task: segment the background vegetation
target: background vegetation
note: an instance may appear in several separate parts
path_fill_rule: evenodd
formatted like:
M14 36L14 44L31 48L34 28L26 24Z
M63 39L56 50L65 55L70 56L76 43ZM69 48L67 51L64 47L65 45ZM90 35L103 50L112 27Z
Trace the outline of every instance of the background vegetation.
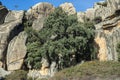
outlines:
M117 49L118 55L118 60L120 63L120 41L117 45Z

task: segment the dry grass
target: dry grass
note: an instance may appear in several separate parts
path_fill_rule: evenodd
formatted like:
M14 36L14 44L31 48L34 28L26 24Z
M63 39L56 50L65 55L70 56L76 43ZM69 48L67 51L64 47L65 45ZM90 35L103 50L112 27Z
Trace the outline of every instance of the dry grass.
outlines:
M93 80L93 77L94 78L102 78L106 80L107 80L108 77L112 80L111 78L118 77L120 78L120 62L112 62L114 61L109 62L111 61L107 62L91 61L90 62L86 62L82 64L78 65L77 66L68 68L61 71L57 73L56 74L53 78L49 79L52 80ZM103 80L102 79L98 79L96 80ZM118 80L120 80L119 78Z

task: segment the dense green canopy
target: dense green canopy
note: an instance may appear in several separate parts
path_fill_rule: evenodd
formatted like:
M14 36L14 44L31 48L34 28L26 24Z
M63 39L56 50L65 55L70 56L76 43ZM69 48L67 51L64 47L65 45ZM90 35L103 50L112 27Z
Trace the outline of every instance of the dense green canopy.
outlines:
M49 16L45 21L44 26L42 29L43 30L37 31L33 30L31 27L27 27L26 30L27 34L28 33L27 48L27 56L26 60L32 67L33 68L37 68L41 67L40 64L41 64L41 60L43 57L47 59L50 65L52 61L55 61L59 66L58 68L60 69L74 65L82 61L83 60L91 60L96 55L92 56L95 52L94 45L93 47L94 41L94 25L90 22L80 23L77 21L77 17L76 14L68 16L61 8L56 8L54 12L51 14Z

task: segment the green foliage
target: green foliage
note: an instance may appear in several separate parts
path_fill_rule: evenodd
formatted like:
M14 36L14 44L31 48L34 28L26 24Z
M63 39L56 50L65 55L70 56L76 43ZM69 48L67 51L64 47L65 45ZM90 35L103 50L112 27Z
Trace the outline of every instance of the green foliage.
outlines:
M44 26L41 31L38 32L29 27L28 26L28 30L26 27L26 31L28 34L27 46L28 52L26 60L26 62L31 64L32 68L39 68L42 57L46 58L49 61L50 65L52 61L56 61L56 62L59 66L58 65L59 69L60 69L71 66L72 65L76 63L82 62L80 61L83 60L91 60L92 56L91 56L94 51L94 45L93 47L94 41L94 26L91 22L79 23L77 20L77 16L75 15L77 14L68 16L61 8L56 8L54 12L50 15L49 16L45 21Z
M25 60L28 65L30 66L31 64L31 68L40 68L41 67L41 63L40 62L42 58L42 56L39 52L40 50L39 49L41 46L41 44L39 40L40 40L39 37L38 33L30 27L28 27L24 30L26 31L28 35L27 42L26 47L27 45L27 59Z
M22 70L16 70L18 71L13 71L11 74L6 76L5 79L6 80L27 80L27 72Z
M117 49L116 49L118 53L118 61L120 61L120 43L117 44Z

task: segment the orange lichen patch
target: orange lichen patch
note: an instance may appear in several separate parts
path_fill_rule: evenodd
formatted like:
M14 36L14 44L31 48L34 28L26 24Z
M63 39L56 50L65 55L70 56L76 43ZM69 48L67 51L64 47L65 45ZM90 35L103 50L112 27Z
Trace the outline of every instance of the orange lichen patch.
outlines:
M105 38L101 37L100 38L99 36L95 38L95 41L96 43L99 47L98 55L98 59L101 61L107 61L107 49L106 42Z

